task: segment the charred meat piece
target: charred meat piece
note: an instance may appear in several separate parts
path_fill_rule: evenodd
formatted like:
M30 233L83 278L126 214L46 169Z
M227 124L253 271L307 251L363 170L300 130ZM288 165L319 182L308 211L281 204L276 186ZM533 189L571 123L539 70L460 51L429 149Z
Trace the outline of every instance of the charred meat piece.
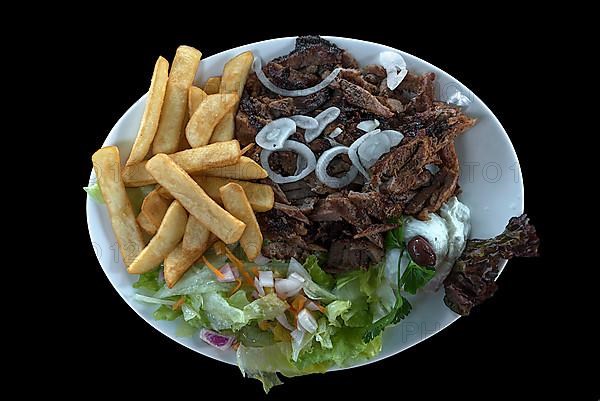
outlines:
M500 262L504 259L510 259L514 257L533 257L538 256L539 239L534 226L530 224L526 214L511 218L504 232L496 237L488 240L469 240L464 252L456 262L452 270L444 282L445 294L444 301L449 308L460 315L468 315L473 308L492 296L497 288L496 280L499 270Z
M343 55L344 52L334 44L318 36L301 36L296 39L295 49L287 55L275 59L271 62L277 63L285 67L296 69L314 65L318 66L323 65L337 65L342 63Z
M327 264L328 271L340 271L353 270L359 268L365 269L374 264L378 263L384 257L384 251L370 242L363 239L346 239L333 242L329 249Z
M405 208L404 212L410 215L414 215L421 220L427 220L429 212L435 212L449 199L455 194L459 176L457 172L451 170L443 166L435 175L431 184L418 192L408 203Z
M356 69L342 69L338 76L352 83L361 87L366 90L372 94L377 94L378 87L374 85L365 80L360 71Z
M311 113L325 104L329 100L330 96L328 87L310 95L301 97L296 97L292 98L294 105L296 109L296 114L307 114Z
M382 105L376 97L361 87L352 83L345 79L339 79L341 89L345 100L350 104L361 109L363 109L378 116L389 118L393 117L394 115L388 108Z
M274 203L274 208L282 212L288 216L301 222L308 225L310 222L304 213L297 207L292 205L288 205L277 202Z
M292 242L286 241L274 241L263 245L262 250L263 255L269 258L281 260L288 260L292 258L292 257L300 261L302 261L308 257L311 252L306 248Z
M315 85L320 82L320 78L314 74L309 74L298 71L288 66L283 66L275 62L270 62L265 66L263 67L263 71L270 81L278 87L291 90L308 88Z

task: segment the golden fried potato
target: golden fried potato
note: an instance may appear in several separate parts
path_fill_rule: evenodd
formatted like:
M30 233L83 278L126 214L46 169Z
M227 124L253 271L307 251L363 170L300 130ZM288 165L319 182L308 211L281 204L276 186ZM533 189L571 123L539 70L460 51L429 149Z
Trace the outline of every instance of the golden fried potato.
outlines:
M141 274L155 269L177 245L181 240L184 233L188 215L182 205L175 199L169 207L157 231L148 244L138 255L128 268L128 272L132 274Z
M206 82L203 88L204 92L208 95L216 94L219 93L220 86L221 82L221 78L220 76L216 76L214 77L210 77Z
M182 242L183 248L188 251L193 251L205 247L209 239L210 230L203 225L200 221L193 216L190 216L187 223L184 235Z
M115 146L109 146L100 149L93 154L92 159L93 165L101 192L106 204L115 236L125 265L129 266L144 247L144 240L125 189L124 183L121 178L119 149Z
M231 140L233 141L221 142L182 151L169 155L175 162L188 172L195 173L208 169L221 166L228 166L237 163L240 159L240 149L238 140ZM137 187L151 184L156 182L146 169L146 161L134 165L125 167L122 173L123 181L127 187Z
M205 247L200 248L190 251L184 249L182 243L179 243L175 249L168 255L164 262L164 273L165 281L168 287L172 288L181 277L204 253L217 239L213 234L210 234L209 239L205 244Z
M188 91L193 82L202 54L198 50L188 46L180 46L177 50L171 67L162 108L158 129L154 138L152 149L153 154L164 153L168 154L176 152L180 143L180 139L183 129L188 110Z
M194 176L195 181L201 186L210 197L218 203L222 205L221 196L219 190L222 186L226 185L231 182L238 184L242 187L252 207L255 212L264 212L272 209L274 204L274 194L273 189L269 185L231 179L218 177L198 176Z
M215 127L228 112L236 105L238 98L238 94L214 94L207 97L200 105L191 117L185 130L186 136L189 143L193 148L205 145L209 143L211 137Z
M263 237L255 215L242 187L238 184L234 183L230 183L220 188L221 198L226 209L233 215L245 223L246 227L239 241L248 259L252 262L260 253L263 242Z
M235 124L234 113L232 112L227 113L215 127L209 142L212 143L226 141L230 140L234 138Z
M224 67L221 79L219 93L235 93L241 96L251 67L254 60L253 52L247 51L229 60Z
M205 100L208 95L201 89L192 85L189 89L188 98L188 113L190 117L191 117L200 104Z
M167 189L187 210L220 239L229 244L237 241L241 236L245 228L245 224L233 216L214 202L196 182L179 166L168 156L163 154L158 154L147 162L146 168L159 184Z
M160 186L156 189L160 196L169 201L171 201L174 199L168 190Z
M144 112L137 135L128 159L126 165L132 165L144 160L149 151L158 128L161 111L167 85L169 64L167 60L160 56L155 65L147 98Z
M158 229L158 227L153 224L146 216L143 212L140 212L136 218L136 220L138 224L147 234L151 235L151 236L155 234Z
M147 219L151 223L157 228L159 227L162 221L171 202L167 200L159 194L160 187L150 192L144 199L142 203L141 209L141 213L143 213Z
M241 156L238 163L222 167L205 169L201 171L200 175L221 177L245 180L261 179L268 177L268 173L258 164L248 157Z

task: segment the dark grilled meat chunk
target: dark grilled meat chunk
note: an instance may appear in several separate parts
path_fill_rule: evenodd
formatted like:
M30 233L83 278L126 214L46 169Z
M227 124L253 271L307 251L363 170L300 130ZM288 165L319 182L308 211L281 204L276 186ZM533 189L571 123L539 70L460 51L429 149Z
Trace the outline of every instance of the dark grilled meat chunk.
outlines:
M384 251L370 242L362 239L346 239L333 242L328 252L327 269L330 271L340 271L353 270L359 268L365 269L374 264L378 263L384 257Z
M263 67L263 71L270 81L278 87L291 90L302 89L316 85L320 81L319 77L314 74L309 74L298 71L288 66L284 66L274 62L270 62Z
M345 79L339 79L341 89L345 100L350 104L366 111L385 118L390 118L395 115L386 107L379 102L376 97L361 87L352 83Z
M296 39L295 49L287 55L275 59L271 62L277 63L285 67L289 67L294 69L298 69L309 66L334 65L342 64L343 54L344 52L334 44L318 36L301 36Z

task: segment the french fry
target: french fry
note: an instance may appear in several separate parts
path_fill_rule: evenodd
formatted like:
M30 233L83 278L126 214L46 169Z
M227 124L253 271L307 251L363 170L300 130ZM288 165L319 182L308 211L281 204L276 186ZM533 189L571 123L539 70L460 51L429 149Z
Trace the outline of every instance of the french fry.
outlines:
M185 131L188 142L194 148L208 144L215 127L228 112L236 105L238 98L238 94L214 94L207 97L200 105L191 117L186 127Z
M191 118L194 112L198 107L206 98L208 96L203 90L199 88L194 86L190 86L188 94L188 113Z
M146 233L150 235L154 235L157 231L158 227L153 224L146 216L143 212L140 212L136 218L136 220L138 224Z
M258 164L248 157L241 156L238 162L234 164L222 167L205 169L201 171L201 175L210 176L221 177L245 180L260 179L268 177L268 173Z
M184 249L182 243L179 243L175 249L168 255L164 262L164 273L165 281L168 287L172 288L181 277L204 253L217 239L213 234L210 234L209 239L206 243L205 247L199 248L193 251L188 251Z
M224 67L221 79L219 93L234 93L241 95L243 91L254 57L251 51L247 51L229 60Z
M218 203L222 205L221 196L219 190L222 186L226 185L231 182L238 184L242 187L252 207L255 212L264 212L272 209L274 204L274 194L273 189L269 185L218 177L195 176L194 179L205 191L210 197Z
M209 239L210 230L201 224L199 220L194 217L195 216L190 216L186 225L185 231L182 242L183 248L187 251L194 251L205 246Z
M160 115L167 84L169 63L165 58L159 57L155 65L147 98L144 112L134 144L128 159L125 165L132 165L144 160L149 151L158 128Z
M234 138L235 124L234 116L233 112L228 112L215 127L209 142L212 143L226 141L230 140Z
M245 228L245 223L239 220L222 208L208 196L202 188L179 166L168 156L162 154L157 154L145 164L147 169L160 185L164 187L195 217L206 227L210 229L218 238L229 244L238 241L242 234Z
M112 226L125 265L128 267L144 247L144 241L140 229L138 225L129 199L126 192L124 184L121 178L119 149L115 146L108 146L97 151L92 155L92 160L98 183L100 187L102 195L106 203Z
M158 128L153 142L152 151L154 154L163 153L171 154L177 151L184 124L188 109L188 91L194 79L200 60L202 53L192 47L186 46L180 46L177 50L171 68L168 80Z
M211 168L232 165L238 162L240 158L240 149L238 140L231 140L233 141L221 142L182 151L169 155L172 159L186 171L190 173L196 173ZM151 184L156 182L146 169L147 160L131 166L124 167L122 174L124 183L128 187L137 187Z
M144 199L141 206L141 213L143 213L148 221L157 228L159 227L171 203L159 194L160 187L157 189L155 189L148 194ZM138 221L139 224L139 218Z
M219 93L220 86L221 82L221 78L220 76L216 76L214 77L210 77L206 82L203 88L204 92L208 95L216 94Z
M158 186L157 191L163 198L169 201L171 201L174 199L168 190L160 186Z
M137 256L128 268L128 272L132 274L140 274L145 273L154 269L160 264L177 245L181 240L183 236L188 216L184 208L179 202L175 200L171 203L157 231L148 244Z
M234 183L230 183L220 188L221 197L226 210L246 224L245 230L239 240L242 247L248 259L252 262L260 253L263 242L263 237L255 215L242 187L238 184Z

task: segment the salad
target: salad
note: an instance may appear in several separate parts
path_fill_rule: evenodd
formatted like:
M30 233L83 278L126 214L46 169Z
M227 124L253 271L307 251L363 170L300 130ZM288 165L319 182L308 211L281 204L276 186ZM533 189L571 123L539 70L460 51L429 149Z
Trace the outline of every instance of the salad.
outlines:
M445 305L462 316L493 295L502 259L536 256L539 240L526 215L512 217L503 233L492 239L470 239L471 219L469 207L460 201L460 165L453 141L477 122L466 113L470 100L458 91L444 100L435 99L434 73L412 74L399 52L381 52L378 64L360 67L351 54L319 36L298 37L294 51L265 63L250 51L239 54L225 65L222 76L207 79L203 89L193 84L202 53L188 46L179 47L171 68L162 56L157 60L141 125L127 163L121 168L118 147L102 147L93 157L97 182L85 188L90 196L107 207L127 272L140 275L134 285L136 301L157 306L153 315L156 320L176 321L178 336L196 336L222 352L234 352L243 375L260 380L267 393L281 378L322 372L371 359L381 351L384 331L407 317L413 309L410 299L414 294L445 291Z

